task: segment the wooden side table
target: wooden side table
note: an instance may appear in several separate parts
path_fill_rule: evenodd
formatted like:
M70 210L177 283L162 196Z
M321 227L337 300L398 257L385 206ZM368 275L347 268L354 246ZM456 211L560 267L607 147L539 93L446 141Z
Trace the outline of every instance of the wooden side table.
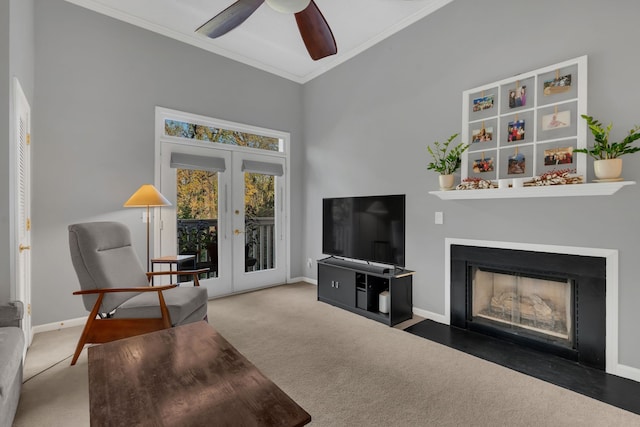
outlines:
M195 259L195 255L170 255L157 258L151 259L151 272L154 272L154 264L169 264L169 268L171 272L171 265L175 264L176 268L175 271L179 271L184 264L190 262L193 266L194 270L196 266ZM173 274L170 274L170 284L173 284L172 280ZM177 282L178 280L178 274L176 273ZM152 287L153 285L153 278L152 276Z

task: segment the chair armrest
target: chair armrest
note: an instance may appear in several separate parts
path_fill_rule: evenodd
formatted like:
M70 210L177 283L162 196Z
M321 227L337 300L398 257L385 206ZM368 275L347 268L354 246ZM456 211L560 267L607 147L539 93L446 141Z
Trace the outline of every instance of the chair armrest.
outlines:
M179 286L176 284L169 284L171 285L166 285L154 287L141 287L119 288L105 288L89 290L85 290L77 291L73 292L73 295L99 294L122 292L154 292L167 290Z
M23 316L23 303L20 301L11 301L6 304L0 305L0 327L5 327L9 326L20 327Z

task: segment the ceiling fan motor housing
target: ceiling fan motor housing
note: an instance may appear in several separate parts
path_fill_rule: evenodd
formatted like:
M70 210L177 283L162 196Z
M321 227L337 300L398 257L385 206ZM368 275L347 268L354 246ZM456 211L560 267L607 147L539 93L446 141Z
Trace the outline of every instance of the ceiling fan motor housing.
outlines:
M265 0L268 5L273 9L279 12L286 13L297 13L307 8L311 0Z

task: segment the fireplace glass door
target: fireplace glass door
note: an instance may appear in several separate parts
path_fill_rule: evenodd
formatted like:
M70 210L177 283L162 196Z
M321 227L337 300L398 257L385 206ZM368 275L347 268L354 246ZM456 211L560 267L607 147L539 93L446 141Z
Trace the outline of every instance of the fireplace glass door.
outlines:
M471 318L474 323L481 324L509 333L528 336L566 347L573 348L573 310L572 283L570 279L562 280L534 278L519 274L492 271L481 267L472 267L471 305L470 310Z

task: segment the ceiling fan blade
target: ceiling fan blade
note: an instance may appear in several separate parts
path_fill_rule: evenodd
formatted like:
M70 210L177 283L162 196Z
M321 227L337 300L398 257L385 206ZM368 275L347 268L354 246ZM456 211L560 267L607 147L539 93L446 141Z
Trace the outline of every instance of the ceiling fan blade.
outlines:
M233 4L194 31L212 38L216 38L225 34L241 24L260 6L264 3L264 0L238 0Z
M307 8L295 14L296 19L299 30L306 47L312 59L317 60L337 53L337 46L332 32L327 22L313 0L312 0Z

